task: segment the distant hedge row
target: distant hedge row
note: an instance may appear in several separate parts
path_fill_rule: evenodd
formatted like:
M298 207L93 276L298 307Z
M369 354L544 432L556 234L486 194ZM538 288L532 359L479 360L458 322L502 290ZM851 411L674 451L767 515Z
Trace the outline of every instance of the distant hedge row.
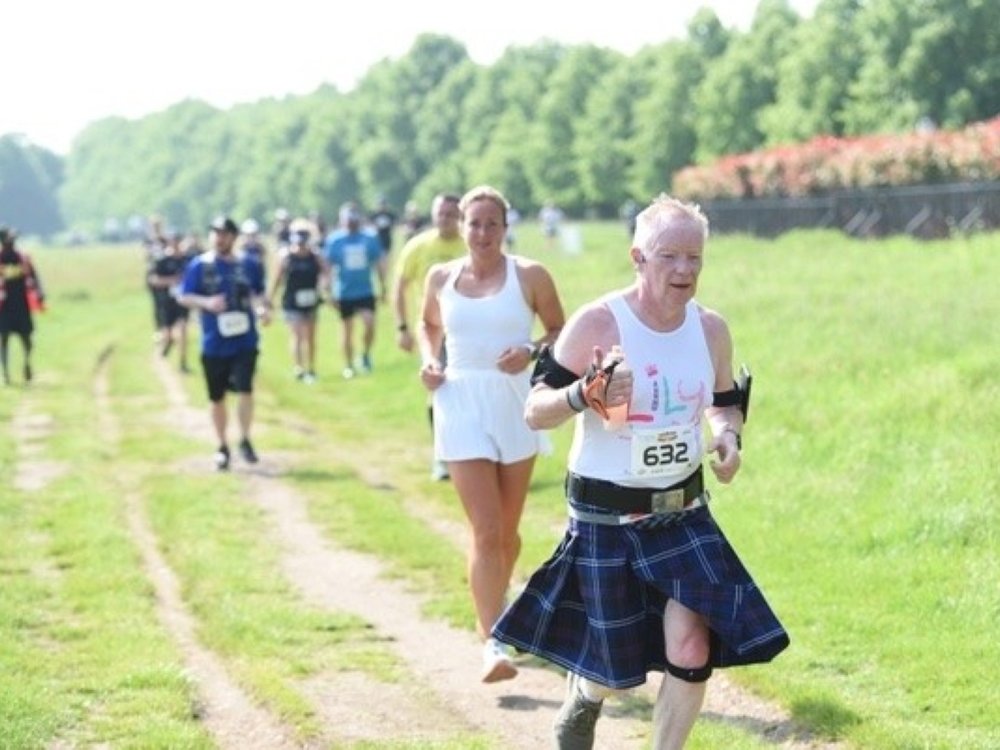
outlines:
M856 137L816 137L804 143L724 157L710 165L687 167L674 175L674 194L690 200L706 200L749 197L799 197L821 195L837 189L887 187L950 182L976 182L1000 180L1000 116L956 131L938 130L900 135L883 135Z

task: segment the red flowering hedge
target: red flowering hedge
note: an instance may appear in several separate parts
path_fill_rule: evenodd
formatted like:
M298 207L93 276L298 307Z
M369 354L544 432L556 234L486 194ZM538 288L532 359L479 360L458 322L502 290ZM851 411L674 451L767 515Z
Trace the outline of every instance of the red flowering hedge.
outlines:
M804 143L723 157L712 165L688 167L676 173L673 179L673 194L688 200L706 200L748 197L804 196L819 195L836 189L886 187L933 183L990 181L1000 179L1000 116L991 120L973 124L960 131L937 131L895 135L881 135L846 138L820 136Z

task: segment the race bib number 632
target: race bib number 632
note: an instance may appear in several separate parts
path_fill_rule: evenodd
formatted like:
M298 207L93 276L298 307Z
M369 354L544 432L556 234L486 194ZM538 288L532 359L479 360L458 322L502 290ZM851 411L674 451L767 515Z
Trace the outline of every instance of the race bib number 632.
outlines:
M684 475L700 463L703 451L700 425L680 425L656 429L634 429L631 441L631 473L638 477L670 477Z

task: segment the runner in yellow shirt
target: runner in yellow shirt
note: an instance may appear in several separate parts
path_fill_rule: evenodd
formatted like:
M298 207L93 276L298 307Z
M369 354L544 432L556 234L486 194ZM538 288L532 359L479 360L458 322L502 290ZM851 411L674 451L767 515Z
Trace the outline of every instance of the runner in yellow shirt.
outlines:
M433 199L431 211L432 227L411 238L403 247L396 267L392 296L397 326L397 344L403 351L410 352L414 351L415 340L409 324L409 316L422 294L422 287L428 271L432 265L454 259L465 253L465 244L459 232L459 196L451 194L439 194ZM432 467L432 478L439 481L448 479L449 475L443 463L434 461ZM433 408L428 404L428 416L433 425Z

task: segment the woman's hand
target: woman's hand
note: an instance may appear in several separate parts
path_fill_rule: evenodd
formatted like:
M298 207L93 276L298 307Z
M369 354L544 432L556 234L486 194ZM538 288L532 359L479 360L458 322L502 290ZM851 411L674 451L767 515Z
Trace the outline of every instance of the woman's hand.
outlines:
M533 348L528 344L506 348L497 358L497 367L503 372L507 374L516 374L521 372L531 365Z
M420 378L425 388L430 391L434 391L443 384L446 377L439 361L433 360L423 363L419 373Z

